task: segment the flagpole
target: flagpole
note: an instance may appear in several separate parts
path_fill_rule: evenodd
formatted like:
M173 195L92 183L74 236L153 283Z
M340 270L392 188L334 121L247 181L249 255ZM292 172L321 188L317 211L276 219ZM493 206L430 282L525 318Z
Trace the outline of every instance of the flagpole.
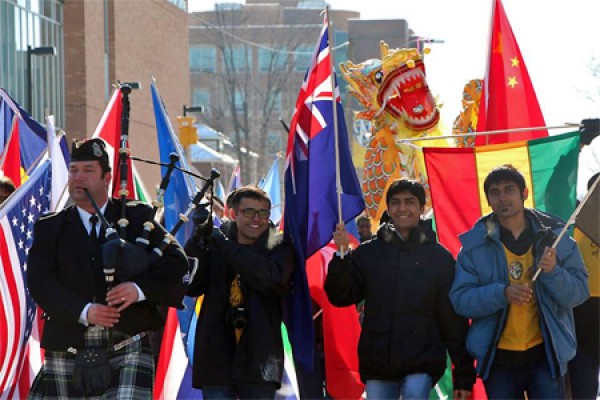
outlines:
M340 166L339 143L339 135L337 113L337 99L334 64L334 57L332 45L332 36L331 25L329 15L329 7L325 7L328 35L328 44L330 63L330 76L332 91L332 100L333 118L335 147L335 171L338 212L338 223L343 225L342 207L341 196L342 190L341 185ZM340 249L341 257L343 259L344 250L343 245Z
M338 220L340 224L343 223L341 199L342 188L341 187L340 165L339 144L339 137L337 113L337 99L335 79L334 58L332 46L332 34L329 13L329 7L325 7L325 11L327 23L328 35L328 43L330 62L331 73L330 76L332 91L333 119L335 144L336 179L336 185L338 209Z
M581 128L583 125L576 123L566 123L562 125L552 126L531 127L497 130L459 134L455 134L436 136L429 136L397 139L395 143L401 144L406 142L433 140L454 138L479 136L486 135L491 135L507 133L542 130L562 129L571 128Z
M572 224L573 225L576 221L576 219L579 214L581 210L592 194L596 188L600 183L600 176L598 176L580 203L576 208L565 224L560 233L550 248L555 249L562 238L566 233ZM538 268L533 277L532 282L536 281L542 270L541 268Z

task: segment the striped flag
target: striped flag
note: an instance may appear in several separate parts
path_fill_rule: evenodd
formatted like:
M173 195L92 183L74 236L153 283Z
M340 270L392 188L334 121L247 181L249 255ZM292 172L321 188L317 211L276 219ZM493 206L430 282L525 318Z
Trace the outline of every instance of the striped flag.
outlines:
M41 365L39 354L28 354L28 342L33 329L35 328L36 306L26 287L25 275L27 255L33 239L33 225L41 214L49 210L51 184L50 161L46 161L37 167L29 180L22 185L0 209L0 264L2 268L0 275L0 399L25 398L32 382Z
M113 197L119 198L120 183L119 150L121 146L121 128L122 106L122 92L117 88L113 93L101 118L91 138L100 138L104 140L107 146L106 150L109 156L109 163L113 169L113 180L109 189ZM150 199L138 174L131 160L128 158L128 183L129 199L136 199L149 203Z
M529 189L529 196L525 203L526 207L533 207L550 213L567 220L575 208L579 138L578 131L534 140L471 148L425 148L424 153L438 236L441 243L456 257L460 248L458 235L470 229L477 219L491 211L483 191L483 182L488 173L494 168L509 162L525 176L526 184Z

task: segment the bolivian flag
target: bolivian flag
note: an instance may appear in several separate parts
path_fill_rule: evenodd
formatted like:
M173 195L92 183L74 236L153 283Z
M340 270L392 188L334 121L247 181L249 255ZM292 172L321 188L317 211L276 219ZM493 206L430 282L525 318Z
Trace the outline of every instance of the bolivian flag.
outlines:
M456 257L460 247L458 236L471 228L477 219L491 211L483 190L483 183L488 173L493 169L504 164L513 164L525 177L530 192L524 206L548 212L561 218L566 221L574 210L576 203L576 188L579 145L579 132L573 132L534 140L471 148L425 148L424 153L437 231L440 242Z

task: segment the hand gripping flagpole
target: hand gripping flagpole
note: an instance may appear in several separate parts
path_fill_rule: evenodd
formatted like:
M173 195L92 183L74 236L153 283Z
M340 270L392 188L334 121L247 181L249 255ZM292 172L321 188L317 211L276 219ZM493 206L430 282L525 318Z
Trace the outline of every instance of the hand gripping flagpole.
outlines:
M600 183L600 176L596 178L596 179L580 203L576 208L565 224L559 235L553 243L551 248L555 249L562 238L567 232L571 225L575 224L576 219L583 207L589 199L596 188ZM538 268L533 277L531 282L535 282L541 273L542 269L538 267Z
M334 56L332 42L332 36L331 25L329 15L329 7L325 7L325 18L327 23L328 39L328 47L330 62L330 76L332 92L332 102L334 133L335 147L336 185L338 212L338 223L343 224L341 197L342 191L341 183L340 166L339 141L339 135L337 113L337 98L335 74L334 63ZM343 247L340 247L341 258L344 259L344 251Z

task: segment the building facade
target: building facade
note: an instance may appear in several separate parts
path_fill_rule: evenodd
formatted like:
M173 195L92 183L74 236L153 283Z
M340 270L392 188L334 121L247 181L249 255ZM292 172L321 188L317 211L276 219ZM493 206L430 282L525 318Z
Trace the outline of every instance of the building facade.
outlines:
M274 155L284 151L287 143L287 131L280 123L290 121L301 84L321 29L323 18L321 12L328 4L321 0L302 1L294 0L246 0L245 4L217 4L214 10L191 14L189 35L190 53L191 104L205 106L206 112L196 115L200 121L229 136L235 147L242 149L232 157L242 160L242 170L246 183L255 181L266 174ZM392 48L410 47L411 32L406 21L401 19L379 20L361 20L359 12L329 9L333 35L335 68L347 59L357 63L372 58L380 58L380 40L385 41ZM346 113L346 124L352 138L364 138L370 128L369 124L352 120L353 113L362 107L347 95L346 83L341 77L338 81ZM357 147L358 140L352 140L353 147Z
M242 183L255 183L268 172L274 156L285 151L287 132L282 123L289 124L300 88L321 29L323 18L321 12L325 6L324 1L264 0L247 0L245 4L218 4L213 11L191 13L189 33L190 49L190 60L191 104L205 106L205 112L197 115L198 120L228 135L237 151L232 156L241 161ZM350 11L330 10L335 49L335 60L347 58L348 19L360 17L358 12Z
M153 160L159 160L157 140L150 90L151 78L155 79L166 108L171 114L172 123L176 124L175 117L189 98L189 69L187 60L188 44L187 29L188 21L185 3L163 0L130 1L126 0L98 0L92 1L66 0L64 6L65 22L65 46L66 118L66 130L69 136L74 138L91 136L100 119L112 92L114 82L141 82L141 89L132 91L130 98L131 108L129 124L130 147L133 155ZM160 169L155 166L136 164L148 189L154 188L160 181Z
M64 54L63 28L64 22L62 0L0 0L0 87L4 88L8 93L38 121L43 121L46 115L53 114L58 126L64 126L65 122ZM53 47L54 52L49 54Z

